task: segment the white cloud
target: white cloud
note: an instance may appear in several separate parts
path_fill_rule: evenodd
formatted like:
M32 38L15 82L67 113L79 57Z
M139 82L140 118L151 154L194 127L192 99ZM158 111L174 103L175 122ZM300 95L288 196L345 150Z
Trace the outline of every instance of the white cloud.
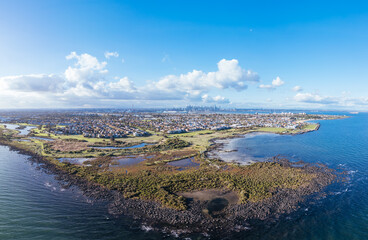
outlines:
M108 88L112 90L113 91L122 91L131 92L135 92L137 91L136 87L135 87L133 82L128 79L128 77L123 77L125 78L121 78L118 82L114 82L108 83Z
M236 59L230 60L223 59L217 63L218 70L214 72L209 72L207 73L200 70L194 70L185 74L177 75L168 75L155 82L152 82L146 86L142 87L141 90L144 90L150 97L154 97L154 95L171 99L184 99L192 101L200 101L202 95L214 89L232 89L238 91L242 91L247 89L247 82L255 82L259 81L259 77L257 73L241 68Z
M344 94L340 96L336 97L324 96L318 94L310 93L298 93L294 96L294 100L298 102L310 104L310 103L315 104L317 104L321 106L323 105L328 106L326 105L332 106L335 108L356 109L366 109L368 105L368 98L366 97L357 97L355 98L344 96Z
M204 94L202 97L202 101L205 103L211 103L226 104L230 103L230 100L224 97L219 95L214 97L210 97L208 94Z
M230 60L223 59L217 63L218 68L217 71L209 72L204 72L200 70L194 70L185 74L177 75L167 75L160 79L138 87L127 77L109 79L107 67L107 62L99 60L95 57L86 53L79 54L72 52L65 58L68 60L74 60L75 62L67 68L63 74L36 74L0 77L0 96L8 96L8 99L13 99L22 92L29 92L23 96L33 96L33 99L42 99L48 103L53 103L52 106L84 106L84 104L94 105L101 105L105 101L120 101L125 100L146 101L153 100L158 101L162 100L199 101L218 103L229 103L230 100L222 96L211 97L208 95L212 90L221 89L232 89L238 91L242 91L247 89L247 83L260 81L257 73L241 68L236 59ZM32 101L22 101L25 103L31 104ZM20 103L20 98L16 99Z
M72 53L65 58L68 60L76 59L77 61L73 67L69 66L66 70L64 74L67 81L73 83L84 83L89 81L94 82L100 80L101 76L109 72L106 68L107 62L99 62L97 58L85 53L86 54L77 55L76 52L70 52Z
M276 88L272 85L267 85L261 84L260 83L259 88L266 89L271 89L269 90L274 89Z
M119 53L117 52L110 52L106 51L104 55L106 59L110 59L112 57L119 57Z
M198 70L194 70L186 74L182 74L178 76L174 75L169 75L164 77L157 82L152 84L158 89L165 90L181 90L185 91L202 90L207 90L213 88L224 89L231 88L240 91L247 89L247 81L259 81L259 77L257 73L247 70L242 69L238 64L238 61L234 59L230 60L223 59L218 62L218 71L205 73L205 72Z
M99 62L97 58L86 53L79 55L75 52L71 52L70 54L66 56L66 59L69 60L76 59L77 61L78 62L74 65L81 67L79 68L92 68L98 70L100 70L106 67L107 63L108 62Z
M285 84L285 82L281 80L281 78L280 77L276 77L276 79L273 79L272 84L268 84L268 85L263 84L259 85L259 88L272 90L275 89L277 88L275 87L279 87Z
M8 76L0 78L0 83L2 90L7 90L23 92L56 92L60 91L63 87L63 78L57 75L52 74L46 75L48 74L29 74L31 75L26 75Z
M105 78L108 72L106 68L108 62L100 62L97 58L86 53L79 55L75 52L71 52L66 58L68 60L77 60L74 66L70 66L64 71L65 86L64 90L59 96L64 98L83 97L85 98L90 97L98 98L103 96L103 92L99 91L105 83Z
M276 77L276 79L273 79L272 84L274 87L278 87L283 85L286 83L279 78L281 77Z
M343 105L346 106L367 106L368 104L368 98L366 97L362 97L360 98L344 98L343 101Z
M187 73L178 75L167 75L156 81L152 81L145 85L137 86L127 77L108 78L107 62L98 60L97 58L86 53L80 54L72 51L65 59L75 61L61 74L36 74L9 76L0 77L0 107L81 107L85 106L98 107L130 105L132 101L151 106L164 106L169 99L171 103L196 102L223 104L229 104L230 100L222 95L211 96L212 91L218 92L224 89L242 91L246 90L248 82L259 82L259 77L257 73L243 69L235 59L231 60L223 59L217 63L217 70L210 72L206 72L199 70L193 70ZM327 106L351 108L368 108L368 97L354 98L348 96L351 94L344 92L340 97L331 97L313 93L302 93L301 86L294 86L293 90L297 92L293 99L300 104L307 104L304 106L311 106L315 103L318 107ZM278 76L269 84L260 84L259 88L275 89L285 84ZM272 102L268 98L266 102Z
M339 102L338 99L332 97L328 97L322 96L318 94L308 93L298 93L294 96L294 100L298 101L299 102L311 103L326 104L336 104Z

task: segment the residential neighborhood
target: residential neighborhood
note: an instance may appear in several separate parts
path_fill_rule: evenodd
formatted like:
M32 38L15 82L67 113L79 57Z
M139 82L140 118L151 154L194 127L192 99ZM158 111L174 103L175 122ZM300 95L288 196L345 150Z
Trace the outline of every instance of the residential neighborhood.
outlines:
M57 135L82 135L88 138L118 138L147 136L153 133L160 134L176 134L206 130L219 131L234 128L263 127L274 128L296 129L301 128L306 125L305 120L314 116L313 118L326 118L326 115L308 115L304 113L293 113L289 112L271 113L251 113L245 114L209 112L211 113L180 112L176 111L164 112L117 112L111 113L107 112L77 112L34 113L30 114L25 113L19 114L15 118L10 114L6 116L2 116L2 121L14 121L26 123L32 125L40 125L45 126L46 132Z

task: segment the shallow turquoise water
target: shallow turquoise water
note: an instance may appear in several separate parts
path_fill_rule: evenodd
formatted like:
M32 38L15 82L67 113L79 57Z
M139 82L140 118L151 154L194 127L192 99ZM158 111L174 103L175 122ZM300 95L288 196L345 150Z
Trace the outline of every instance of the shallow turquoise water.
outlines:
M273 223L253 225L250 230L229 235L229 239L368 239L368 114L360 114L348 119L329 121L322 121L320 131L294 136L284 136L268 134L233 140L228 147L239 150L235 154L249 158L262 159L280 154L297 160L301 159L308 162L322 162L333 168L344 168L349 171L349 182L341 187L331 189L332 194L310 206L301 210L285 219L279 220ZM28 157L9 150L7 147L0 146L0 239L151 239L174 238L167 234L142 230L141 224L129 218L123 217L116 219L109 215L106 206L103 202L93 202L85 197L76 189L64 189L54 180L53 176L36 169L37 165L27 161ZM196 240L197 236L191 238Z

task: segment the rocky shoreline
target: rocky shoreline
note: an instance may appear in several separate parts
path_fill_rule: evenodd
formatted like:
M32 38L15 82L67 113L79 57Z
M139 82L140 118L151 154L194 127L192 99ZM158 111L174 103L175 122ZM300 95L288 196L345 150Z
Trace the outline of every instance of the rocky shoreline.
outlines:
M74 175L61 170L45 158L27 150L17 148L3 141L0 144L8 146L12 150L31 156L30 160L40 164L40 167L50 173L55 175L57 180L65 187L77 186L87 197L97 200L108 201L108 212L117 217L121 215L128 216L138 220L150 226L154 229L169 231L175 230L183 234L196 233L216 234L218 236L234 231L241 231L249 228L249 221L258 220L264 221L277 219L298 209L302 203L315 194L324 194L320 191L335 179L334 173L329 169L323 166L314 166L303 163L302 169L307 172L316 174L316 179L315 177L309 185L294 189L276 189L271 197L261 201L255 202L248 202L245 204L230 204L221 209L214 214L209 214L207 210L209 201L200 201L188 200L188 209L183 211L162 207L159 203L151 201L146 201L138 199L125 199L121 193L110 190L100 185L93 183ZM270 160L275 161L286 167L292 167L292 163L285 159L276 158Z
M308 199L315 199L324 196L322 190L334 180L335 176L331 170L320 166L312 166L304 163L303 169L310 173L314 173L318 175L308 186L301 187L297 189L277 189L271 198L256 202L249 202L245 204L237 204L229 205L214 215L210 215L204 211L208 206L209 202L191 201L188 204L188 210L183 211L179 211L172 209L163 208L157 203L120 198L116 198L109 208L111 214L133 215L136 219L145 219L145 223L155 228L159 229L165 228L179 230L183 232L194 232L220 235L235 231L241 231L250 228L249 222L256 220L266 221L268 220L272 221L291 213L300 208L303 203L306 204ZM275 158L271 160L281 163L286 167L291 167L292 164L286 159Z

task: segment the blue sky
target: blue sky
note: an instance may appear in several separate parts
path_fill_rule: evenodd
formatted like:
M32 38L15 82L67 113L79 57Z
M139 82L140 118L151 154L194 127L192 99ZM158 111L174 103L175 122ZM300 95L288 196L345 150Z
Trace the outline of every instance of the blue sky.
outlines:
M82 0L0 1L0 108L109 107L155 107L197 105L218 105L226 107L259 108L303 108L368 110L368 4L363 1L90 1Z

